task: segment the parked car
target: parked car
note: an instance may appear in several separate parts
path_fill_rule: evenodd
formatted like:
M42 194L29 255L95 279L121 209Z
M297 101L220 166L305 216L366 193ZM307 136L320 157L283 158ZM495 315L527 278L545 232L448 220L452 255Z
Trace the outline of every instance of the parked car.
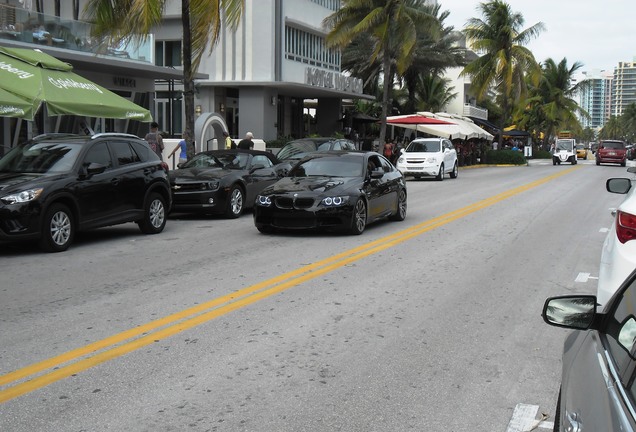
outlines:
M636 159L636 145L632 143L633 144L630 144L626 145L627 158L628 160L632 160Z
M6 241L27 240L38 240L42 249L52 252L64 251L70 246L77 231L131 222L136 222L143 233L154 234L161 232L165 228L167 214L171 205L171 195L167 174L168 168L142 139L132 135L106 133L89 136L62 134L41 135L14 148L0 160L0 240Z
M587 150L584 144L577 144L576 147L576 152L577 158L582 159L587 159Z
M608 163L619 164L624 167L626 165L627 153L626 144L624 141L616 140L601 140L596 153L596 165L600 165L602 163Z
M407 208L407 191L403 176L386 158L374 152L356 151L331 151L312 154L304 158L290 171L289 176L264 189L257 197L254 210L254 222L257 229L264 234L280 229L291 230L323 229L344 231L353 234L361 234L367 225L384 218L399 221L405 220Z
M270 152L253 150L230 149L201 152L183 164L179 164L177 169L170 172L169 176L174 198L173 212L192 212L210 214L222 214L229 218L238 218L246 208L251 208L258 192L285 176L291 167L290 163L282 163Z
M569 162L573 165L577 164L577 160L576 143L575 139L568 138L556 139L554 154L552 156L553 165Z
M606 188L610 193L624 194L625 198L616 210L612 211L614 220L607 234L602 248L597 289L598 302L601 306L606 304L617 288L630 272L636 268L636 187L634 187L634 179L626 178L611 178L606 181ZM627 171L631 173L636 173L636 167L630 167Z
M451 178L457 178L458 174L458 169L457 152L450 140L442 138L419 138L412 141L402 150L397 162L397 169L405 176L412 176L417 179L424 177L434 177L438 180L443 180L447 172Z
M310 137L291 141L286 144L276 155L279 160L295 163L309 153L317 151L344 150L347 151L356 150L355 143L349 139L330 137Z
M570 295L548 298L544 304L542 316L549 325L575 330L566 337L563 349L561 382L554 419L554 431L636 431L635 405L636 383L636 270L619 285L616 294L601 313L596 308L597 297L588 295Z

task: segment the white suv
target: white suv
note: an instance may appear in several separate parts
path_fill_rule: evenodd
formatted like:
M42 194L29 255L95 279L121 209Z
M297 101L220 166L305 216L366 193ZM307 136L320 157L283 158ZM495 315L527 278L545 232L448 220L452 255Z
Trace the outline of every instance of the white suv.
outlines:
M450 174L450 178L457 178L458 174L458 170L457 153L451 141L447 139L439 138L418 138L410 142L407 147L402 150L397 162L397 168L405 176L412 176L416 178L425 177L434 177L438 180L443 180L446 173Z

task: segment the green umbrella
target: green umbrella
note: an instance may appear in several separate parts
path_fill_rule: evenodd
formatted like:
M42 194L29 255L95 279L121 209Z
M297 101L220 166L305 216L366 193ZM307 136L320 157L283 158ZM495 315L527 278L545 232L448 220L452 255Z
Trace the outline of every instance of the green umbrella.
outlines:
M152 122L152 116L148 110L72 72L72 66L36 49L28 49L0 47L0 88L20 97L28 102L32 102L36 112L41 103L46 103L48 115L54 116L63 115L74 115L101 118L112 118L138 120L144 122ZM27 114L22 118L30 118Z
M0 88L0 117L16 117L29 120L33 120L34 109L33 104L31 104L25 100L7 91Z

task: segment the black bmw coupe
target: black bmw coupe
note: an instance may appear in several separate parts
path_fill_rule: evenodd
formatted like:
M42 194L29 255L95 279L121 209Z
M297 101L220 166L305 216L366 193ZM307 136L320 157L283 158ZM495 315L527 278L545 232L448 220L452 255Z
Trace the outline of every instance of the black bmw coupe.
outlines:
M263 151L235 149L207 151L197 154L190 160L169 173L170 182L173 194L173 212L187 212L213 214L222 214L229 218L238 218L246 208L252 207L256 196L262 189L276 182L290 171L291 164L280 162L273 154Z
M399 221L405 220L407 208L407 191L403 176L387 159L375 152L353 151L331 151L320 153L315 153L305 157L289 172L288 176L262 190L257 196L254 211L254 220L256 228L263 234L277 230L316 229L336 230L360 235L368 224L384 218Z

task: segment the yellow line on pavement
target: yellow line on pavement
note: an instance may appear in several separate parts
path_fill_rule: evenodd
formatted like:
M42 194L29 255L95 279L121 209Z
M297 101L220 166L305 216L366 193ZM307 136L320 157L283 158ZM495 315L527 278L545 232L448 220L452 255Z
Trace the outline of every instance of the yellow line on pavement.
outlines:
M92 367L194 327L278 293L408 240L438 227L449 223L562 176L579 167L574 167L504 192L357 247L226 295L117 334L84 346L0 376L0 386L15 385L0 391L0 404ZM30 377L28 381L17 383Z

